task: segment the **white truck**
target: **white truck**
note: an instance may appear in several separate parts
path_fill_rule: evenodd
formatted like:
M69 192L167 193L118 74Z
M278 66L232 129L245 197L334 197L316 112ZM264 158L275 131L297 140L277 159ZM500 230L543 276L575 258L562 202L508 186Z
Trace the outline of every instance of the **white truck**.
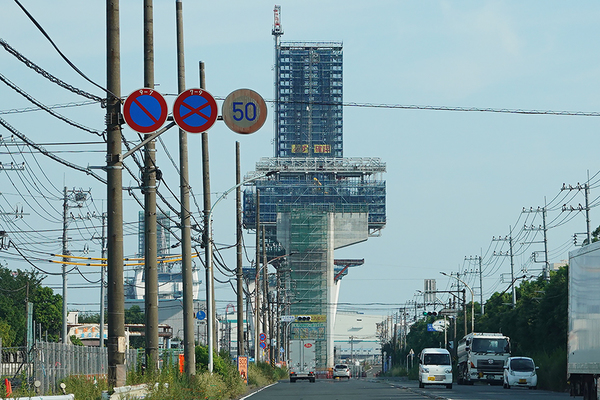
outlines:
M480 333L474 332L467 335L459 341L457 351L458 364L457 369L457 384L472 384L477 381L500 385L503 381L504 369L504 365L510 354L510 338L499 333Z
M304 379L314 383L316 378L316 359L315 342L314 340L300 339L294 339L290 341L288 363L288 367L290 379L290 382L293 383L297 380Z
M568 328L567 351L567 376L570 386L571 396L583 396L584 400L597 400L600 374L600 242L596 242L569 253L568 298Z

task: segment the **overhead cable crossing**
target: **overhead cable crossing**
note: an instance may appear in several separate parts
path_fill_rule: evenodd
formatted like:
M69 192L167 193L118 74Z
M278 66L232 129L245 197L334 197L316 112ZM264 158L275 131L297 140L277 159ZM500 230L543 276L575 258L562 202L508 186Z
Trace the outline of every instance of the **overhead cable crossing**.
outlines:
M589 116L596 117L600 116L600 112L568 111L540 110L513 109L503 108L458 107L446 106L413 105L393 104L362 103L350 102L327 102L305 101L280 101L281 104L302 104L333 106L368 108L406 109L411 110L453 111L468 112L477 112L500 113L515 114L538 115L584 116ZM273 100L265 100L268 102L276 102Z
M92 176L101 182L106 184L106 180L89 169L77 165L67 161L49 152L42 147L33 142L20 132L9 124L4 119L0 118L0 124L24 142L29 146L33 147L41 153L51 158L60 163L76 170L78 170Z
M97 130L87 127L69 119L53 111L21 89L8 79L4 75L0 74L0 80L18 93L37 106L55 117L60 119L65 122L73 126L93 134L103 137L103 133Z
M15 49L2 39L0 39L0 44L4 47L6 51L15 56L18 60L22 62L27 66L35 71L47 79L72 92L79 95L101 103L104 108L105 104L105 100L100 97L87 92L70 85L49 73L31 61L21 54Z
M95 104L99 101L89 100L88 101L76 102L65 103L46 106L44 108L48 109L69 108ZM36 106L34 107L28 107L17 109L0 110L0 114L16 114L30 112L39 111L40 107Z
M600 112L568 111L540 110L506 109L467 107L434 106L370 103L358 103L354 102L336 103L330 103L310 102L311 105L340 105L344 107L371 108L399 109L416 110L448 111L475 112L504 113L512 114L541 115L576 116L596 117L600 116ZM91 101L64 103L46 107L51 109L58 108L66 108L83 106L97 103L99 102L103 104L104 100L99 98L97 100ZM35 111L39 110L38 106L19 109L0 110L0 114L11 114ZM308 104L309 102L290 102L284 102L287 104ZM275 100L271 100L265 99L265 102L275 103ZM224 97L214 96L218 100L224 100ZM176 96L176 94L164 94L167 96Z

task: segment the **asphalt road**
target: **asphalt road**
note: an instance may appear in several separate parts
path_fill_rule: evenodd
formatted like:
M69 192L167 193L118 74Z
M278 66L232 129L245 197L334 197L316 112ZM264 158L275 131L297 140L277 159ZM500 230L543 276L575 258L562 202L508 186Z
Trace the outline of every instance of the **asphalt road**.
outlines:
M426 385L424 389L418 389L418 381L405 381L403 382L388 382L388 384L396 385L407 388L412 391L426 394L428 398L459 400L505 400L509 399L514 400L565 400L571 398L568 393L559 393L541 390L532 390L525 388L517 388L505 389L501 386L493 386L485 384L463 385L458 385L454 382L452 390L441 387Z
M566 393L557 393L539 390L531 390L520 388L504 389L500 386L476 385L471 386L453 385L453 389L447 389L443 387L426 386L425 389L419 389L416 381L368 378L364 379L339 380L321 379L313 383L306 381L299 381L292 384L286 379L244 398L250 400L377 400L390 399L417 400L427 399L470 400L565 400L571 397Z

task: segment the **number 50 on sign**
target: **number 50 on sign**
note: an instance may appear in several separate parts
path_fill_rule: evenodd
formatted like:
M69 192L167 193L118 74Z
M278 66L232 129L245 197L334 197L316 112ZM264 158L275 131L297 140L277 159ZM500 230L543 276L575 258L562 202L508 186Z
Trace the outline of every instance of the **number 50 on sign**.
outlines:
M223 120L232 131L242 134L250 134L255 132L263 126L267 116L267 108L264 100L259 94L252 90L248 89L238 89L228 95L223 104L222 109Z

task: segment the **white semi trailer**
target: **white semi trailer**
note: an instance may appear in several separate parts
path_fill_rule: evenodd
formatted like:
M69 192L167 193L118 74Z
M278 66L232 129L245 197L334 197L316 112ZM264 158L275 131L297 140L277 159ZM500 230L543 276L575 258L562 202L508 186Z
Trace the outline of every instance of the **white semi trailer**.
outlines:
M584 400L597 400L600 374L600 242L596 242L569 253L568 306L567 373L570 386L570 392L572 396L583 396Z
M314 383L316 378L316 357L315 340L294 339L290 341L288 365L289 374L291 384L301 379L308 380Z

